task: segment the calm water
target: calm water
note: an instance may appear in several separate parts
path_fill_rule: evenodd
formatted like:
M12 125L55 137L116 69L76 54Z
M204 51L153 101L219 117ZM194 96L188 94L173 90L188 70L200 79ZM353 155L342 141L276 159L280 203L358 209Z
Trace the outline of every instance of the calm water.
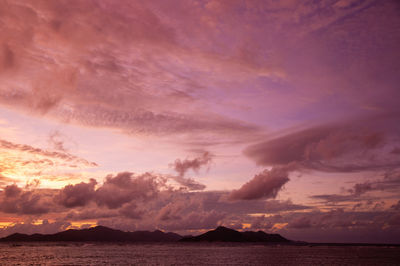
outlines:
M19 246L2 243L0 247L0 264L5 265L121 265L140 265L400 265L400 247L336 247L322 246L316 247L300 246L270 246L239 244L130 244L123 245L113 244L83 244L30 243Z

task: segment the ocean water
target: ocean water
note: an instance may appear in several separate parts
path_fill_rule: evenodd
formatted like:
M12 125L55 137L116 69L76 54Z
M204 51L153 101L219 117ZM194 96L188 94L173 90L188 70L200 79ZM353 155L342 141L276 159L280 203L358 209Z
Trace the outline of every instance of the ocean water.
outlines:
M0 248L0 265L7 265L400 265L400 247L345 246L271 246L244 244L177 243L171 244L93 244L71 243L27 243L19 244L1 243Z

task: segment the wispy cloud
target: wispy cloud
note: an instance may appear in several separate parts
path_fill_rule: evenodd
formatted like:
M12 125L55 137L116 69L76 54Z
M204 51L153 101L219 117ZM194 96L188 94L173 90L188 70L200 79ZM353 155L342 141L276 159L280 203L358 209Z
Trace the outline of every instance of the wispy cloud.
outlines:
M206 188L206 186L197 182L192 178L185 177L185 174L190 170L194 170L192 171L197 172L201 167L206 166L210 164L213 156L208 152L204 152L202 155L193 159L183 159L185 160L176 159L174 163L171 165L178 174L177 176L171 176L176 182L190 190L202 190Z
M244 153L255 160L257 164L269 166L274 165L298 164L299 168L313 169L315 170L333 172L347 172L373 170L381 170L389 168L396 168L399 163L399 159L391 152L399 141L399 131L397 115L390 115L388 116L376 116L345 122L328 124L314 127L296 132L248 147Z
M46 157L49 159L44 159L40 161L37 161L37 163L45 163L52 164L51 159L56 159L67 162L73 164L82 165L86 167L94 167L99 166L94 162L90 162L85 159L79 157L65 152L51 151L33 147L29 145L23 144L18 144L4 140L0 139L0 148L5 149L12 151L23 152L31 154ZM35 161L28 162L28 160L25 164L31 163L35 163Z

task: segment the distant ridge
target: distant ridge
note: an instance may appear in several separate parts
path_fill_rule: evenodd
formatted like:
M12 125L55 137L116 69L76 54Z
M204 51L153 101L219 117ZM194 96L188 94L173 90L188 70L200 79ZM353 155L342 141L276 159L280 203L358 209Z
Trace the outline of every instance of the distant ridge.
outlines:
M92 228L82 229L71 229L53 234L35 234L29 235L27 234L15 233L3 238L0 238L0 242L124 242L128 243L153 242L233 242L272 244L298 245L317 246L395 246L399 248L400 244L368 243L310 243L302 241L293 241L285 238L278 234L268 234L262 231L248 231L240 232L226 227L220 226L203 234L196 236L184 236L171 232L165 233L159 230L152 231L142 231L126 232L119 230L113 229L103 226L97 226Z
M287 239L278 234L268 234L262 231L256 231L258 232L250 231L240 232L223 226L219 226L214 230L212 230L198 236L190 237L184 237L179 241L186 242L198 242L202 241L215 242L254 242L277 243L293 243L293 241Z
M53 234L35 234L29 235L25 234L15 233L0 239L3 242L37 242L41 241L58 242L66 241L77 242L149 242L176 242L183 237L174 233L167 233L157 230L152 232L146 231L125 232L120 230L117 230L102 226L97 226L91 228L78 230L72 229Z
M213 230L207 232L198 236L192 236L182 237L181 235L171 232L167 233L157 230L152 232L146 231L125 232L120 230L113 229L103 226L97 226L92 228L82 229L71 229L53 234L35 234L29 235L25 234L15 233L3 238L0 238L0 242L62 242L66 241L75 242L175 242L179 241L186 242L198 242L202 241L217 242L252 242L275 243L296 243L276 234L268 234L262 231L255 232L251 231L240 232L226 227L220 226Z

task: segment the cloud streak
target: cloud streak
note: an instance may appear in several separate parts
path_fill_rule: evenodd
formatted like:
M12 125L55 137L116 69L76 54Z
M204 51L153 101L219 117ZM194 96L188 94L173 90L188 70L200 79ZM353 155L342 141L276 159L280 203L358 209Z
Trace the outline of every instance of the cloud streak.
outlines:
M273 168L270 170L266 170L256 175L249 181L237 190L231 191L230 198L234 200L249 200L263 198L275 198L284 185L289 181L288 170L283 168Z
M400 141L399 136L400 130L397 116L393 114L388 116L382 116L365 118L342 123L334 123L313 127L270 140L249 147L243 152L248 156L254 160L257 164L266 166L277 165L297 164L298 168L309 169L328 172L352 172L372 170L383 170L397 167L400 162L397 156L392 153L393 148Z
M8 2L4 26L0 43L2 47L2 72L6 74L0 76L4 85L0 91L1 104L55 118L62 121L86 126L116 128L126 133L152 135L191 134L195 135L208 134L226 135L236 139L244 135L251 135L259 131L257 126L209 111L204 111L204 102L200 103L195 96L203 94L201 90L209 84L198 84L203 78L189 75L187 69L202 76L204 72L218 72L222 75L229 74L224 68L229 67L229 71L252 73L259 71L257 67L232 59L227 59L210 52L198 50L178 42L178 30L163 21L164 17L150 3L102 1L98 2L77 1L73 9L67 2L47 3L20 3ZM20 79L21 73L25 73L28 79ZM276 70L262 70L273 75ZM191 62L192 65L182 65L182 61ZM109 86L113 86L113 94L109 90ZM26 17L22 22L18 17Z
M94 167L99 166L95 162L91 162L79 157L65 152L51 151L33 147L29 145L23 144L17 144L6 140L0 139L0 148L20 152L25 152L34 155L42 156L50 159L45 159L41 161L38 161L38 163L45 163L52 164L52 162L48 160L55 159L67 162L72 164L76 164L81 165L85 167ZM31 162L35 164L35 161ZM29 161L25 163L30 163Z

